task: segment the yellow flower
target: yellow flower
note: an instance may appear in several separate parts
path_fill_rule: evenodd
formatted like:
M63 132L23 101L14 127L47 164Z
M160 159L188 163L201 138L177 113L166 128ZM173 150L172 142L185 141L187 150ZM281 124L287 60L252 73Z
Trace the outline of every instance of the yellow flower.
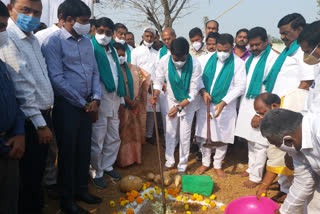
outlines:
M187 210L189 209L189 205L187 204L183 207Z
M179 201L182 199L182 198L183 197L179 196L176 198L178 202Z
M199 201L199 202L203 201L203 197L204 196L200 195L197 197L197 201Z
M149 199L152 200L154 200L154 197L151 195L149 195Z
M110 201L110 207L115 207L115 202L114 201Z
M144 184L142 188L143 191L146 190L147 186Z
M118 212L117 214L122 214L122 212Z
M222 206L221 207L221 211L224 211L226 208L226 206L224 205Z
M144 193L143 197L146 199L148 198L148 193Z
M184 196L183 199L184 202L187 202L188 200L186 196Z
M202 210L205 211L207 210L207 206L203 205L205 206L202 206Z
M129 204L129 200L125 200L125 204Z
M196 199L199 195L195 193L195 194L193 195Z
M157 196L158 195L160 194L160 190L158 188L156 191Z
M158 186L155 186L154 189L157 190L159 189Z
M166 193L168 193L168 190L166 189L163 191Z
M266 195L267 194L263 193L262 192L261 197L265 197Z
M191 211L187 211L186 214L191 214Z
M120 204L120 206L125 206L126 202L125 201L121 201Z
M213 194L213 195L210 196L210 199L213 200L217 197Z
M168 193L165 193L165 199L168 199Z
M155 191L151 190L150 189L149 194L153 194L154 192Z
M210 203L210 200L209 199L205 199L205 203L208 204Z

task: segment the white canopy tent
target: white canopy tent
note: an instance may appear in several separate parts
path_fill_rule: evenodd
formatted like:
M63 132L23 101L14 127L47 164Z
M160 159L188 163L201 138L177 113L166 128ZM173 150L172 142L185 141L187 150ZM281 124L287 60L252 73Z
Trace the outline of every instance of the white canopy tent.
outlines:
M58 6L65 0L42 0L43 8L41 19L41 22L45 23L47 26L51 26L53 24L58 22L57 14ZM94 0L81 0L84 2L90 7L91 11L92 12ZM2 1L6 4L10 3L10 0L0 0Z

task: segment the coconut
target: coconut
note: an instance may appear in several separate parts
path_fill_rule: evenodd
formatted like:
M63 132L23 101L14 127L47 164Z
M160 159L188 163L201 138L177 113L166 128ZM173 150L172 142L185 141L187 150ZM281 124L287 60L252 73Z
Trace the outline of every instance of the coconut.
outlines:
M129 192L133 190L139 191L142 187L142 181L139 177L131 175L128 175L121 179L120 184L120 191L123 192Z
M149 172L147 175L147 180L152 181L154 180L155 176L153 173Z

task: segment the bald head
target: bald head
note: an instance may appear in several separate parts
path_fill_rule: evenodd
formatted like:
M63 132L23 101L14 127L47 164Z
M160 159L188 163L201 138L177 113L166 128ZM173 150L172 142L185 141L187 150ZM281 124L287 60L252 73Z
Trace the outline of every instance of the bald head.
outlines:
M166 47L170 50L172 41L175 39L176 39L176 34L174 29L170 27L168 27L164 29L162 35L162 40Z
M270 110L280 108L281 100L279 96L275 94L269 93L262 93L255 99L254 104L254 108L257 114L258 114L262 117L270 111Z

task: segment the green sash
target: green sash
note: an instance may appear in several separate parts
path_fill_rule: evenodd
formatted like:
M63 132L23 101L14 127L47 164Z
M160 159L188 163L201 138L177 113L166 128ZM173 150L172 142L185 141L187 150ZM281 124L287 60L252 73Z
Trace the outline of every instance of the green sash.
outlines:
M126 49L127 62L130 63L131 63L131 51L127 43L124 43L124 45ZM112 37L110 44L111 43L112 46L115 42Z
M106 88L107 92L111 93L115 91L116 89L115 84L112 73L109 61L107 57L106 52L103 46L101 46L96 40L94 35L92 38L92 42L93 44L95 57L98 65L100 76L101 81L103 82ZM126 96L126 88L124 79L118 59L117 54L112 45L110 44L109 43L109 48L112 52L112 56L115 62L116 62L118 75L118 83L117 94L120 98Z
M254 69L249 86L246 96L247 99L255 99L260 93L263 80L264 72L266 64L267 59L271 50L271 48L269 44L262 54L259 60ZM254 55L255 54L251 54L251 55L247 61L246 64L246 73L248 74Z
M190 54L188 54L186 62L181 71L181 79L179 76L177 72L172 60L172 56L171 55L169 60L168 67L168 74L170 83L175 99L180 102L191 97L189 95L188 93L193 69L193 63L192 58Z
M271 93L273 89L278 75L287 56L291 55L294 52L300 47L296 40L295 40L290 47L291 48L286 47L278 57L271 69L269 73L263 82L266 88L267 93Z
M167 54L168 50L166 46L165 45L161 48L160 53L160 59Z
M212 100L211 102L215 104L219 104L221 101L226 95L229 89L234 73L234 56L232 53L229 58L225 61L223 66L216 80L211 94ZM213 80L215 76L217 63L217 52L210 57L210 58L206 64L203 74L202 78L205 86L206 92L210 93L210 88L211 90Z
M132 74L126 62L123 64L125 65L125 69L127 77L128 84L129 94L130 99L133 100L134 98L134 90L133 79Z

